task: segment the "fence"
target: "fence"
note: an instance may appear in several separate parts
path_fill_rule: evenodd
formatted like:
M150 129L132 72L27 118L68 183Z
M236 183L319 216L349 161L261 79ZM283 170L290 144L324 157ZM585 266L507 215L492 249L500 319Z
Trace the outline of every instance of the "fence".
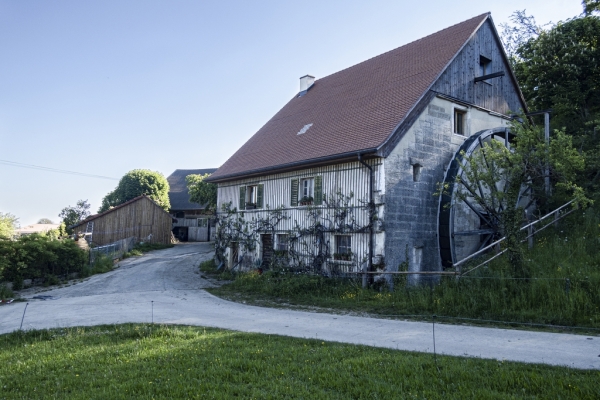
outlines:
M130 237L110 244L93 248L90 249L90 264L93 264L98 254L104 255L113 259L121 258L125 253L133 249L136 242L136 237Z

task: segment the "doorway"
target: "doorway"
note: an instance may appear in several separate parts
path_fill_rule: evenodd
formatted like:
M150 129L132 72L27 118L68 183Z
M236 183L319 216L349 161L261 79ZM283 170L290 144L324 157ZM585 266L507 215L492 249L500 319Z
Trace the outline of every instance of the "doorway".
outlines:
M262 262L262 267L266 267L270 266L273 258L273 236L270 234L261 234L262 252L261 256Z

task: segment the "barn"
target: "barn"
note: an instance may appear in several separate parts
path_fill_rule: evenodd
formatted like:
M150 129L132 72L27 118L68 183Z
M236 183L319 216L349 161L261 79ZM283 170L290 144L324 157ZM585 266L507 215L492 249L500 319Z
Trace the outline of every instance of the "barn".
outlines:
M474 206L461 210L444 208L434 193L451 171L450 167L462 149L480 145L484 139L508 142L510 125L515 113L528 110L490 15L486 13L470 19L320 79L307 75L300 78L299 92L217 170L208 180L218 184L218 202L222 229L217 254L226 259L230 266L267 264L278 256L287 257L286 263L324 273L344 272L349 273L363 270L433 272L450 268L457 259L482 247L492 237L485 226L486 214ZM415 283L427 275L411 276ZM250 238L244 231L254 232Z
M199 175L212 174L217 169L213 168L206 169L176 169L167 179L170 188L168 193L171 207L169 212L174 219L172 232L178 240L183 242L192 241L210 241L211 223L214 227L214 219L211 214L206 212L206 205L191 202L186 180L187 175Z
M142 195L130 200L107 211L91 216L71 227L74 232L85 236L88 242L96 246L101 246L110 244L126 238L135 237L137 241L165 244L171 244L171 230L173 218L168 213L149 197Z

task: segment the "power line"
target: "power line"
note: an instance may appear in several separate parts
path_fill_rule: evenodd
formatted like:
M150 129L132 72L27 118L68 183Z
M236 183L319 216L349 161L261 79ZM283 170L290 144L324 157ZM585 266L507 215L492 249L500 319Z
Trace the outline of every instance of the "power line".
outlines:
M24 168L28 168L50 172L62 173L72 175L82 176L95 178L113 180L120 180L116 178L98 175L90 174L80 172L58 169L35 165L16 162L5 160L0 160L0 164Z

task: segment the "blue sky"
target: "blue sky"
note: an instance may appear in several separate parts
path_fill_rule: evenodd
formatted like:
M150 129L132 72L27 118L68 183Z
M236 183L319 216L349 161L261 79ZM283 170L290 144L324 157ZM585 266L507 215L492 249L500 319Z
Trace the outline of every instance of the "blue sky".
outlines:
M426 2L380 1L175 1L0 1L0 159L9 161L117 178L136 168L152 169L167 176L176 169L218 167L298 91L298 77L307 74L320 78L454 24L490 10L497 27L515 10L525 9L541 23L567 19L581 12L580 1L531 0L494 2L468 0L452 2L433 0ZM87 198L96 212L103 196L116 186L116 181L16 167L0 163L0 212L9 212L19 217L23 226L45 217L57 222L60 209Z

